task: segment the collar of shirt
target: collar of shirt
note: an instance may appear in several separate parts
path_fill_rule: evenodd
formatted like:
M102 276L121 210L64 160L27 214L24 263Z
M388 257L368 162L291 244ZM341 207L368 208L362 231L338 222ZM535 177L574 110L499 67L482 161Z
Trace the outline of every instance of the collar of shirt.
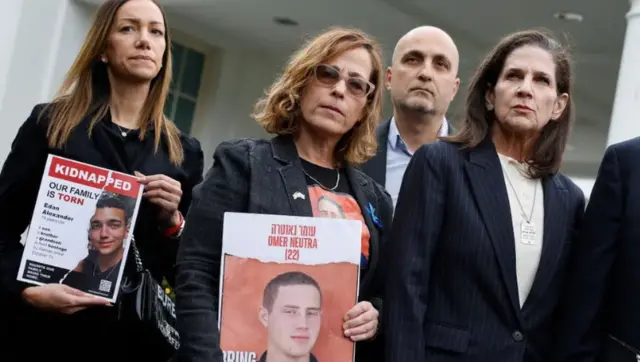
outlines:
M396 122L394 117L392 117L390 123L389 133L388 138L388 143L392 150L402 152L412 157L412 152L408 148L405 142L399 133ZM448 135L448 129L449 127L447 119L445 118L439 130L439 137L443 137Z

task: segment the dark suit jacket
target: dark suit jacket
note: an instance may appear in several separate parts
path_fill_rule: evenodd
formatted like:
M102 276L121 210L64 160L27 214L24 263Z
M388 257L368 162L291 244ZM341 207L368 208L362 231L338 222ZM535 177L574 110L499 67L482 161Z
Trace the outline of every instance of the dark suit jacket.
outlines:
M571 238L583 214L584 197L582 191L565 176L558 174L543 178L544 224L543 247L538 271L528 297L522 309L519 303L516 272L514 237L508 196L499 159L492 142L488 139L473 149L462 149L457 145L446 142L438 142L422 146L414 155L406 171L395 212L392 234L393 244L386 253L392 266L386 270L384 327L386 346L386 361L454 361L547 362L553 328L553 313L564 278L566 257Z
M385 186L386 180L387 147L390 128L391 119L388 120L379 125L376 129L377 145L377 152L373 157L361 166L362 171L364 172L380 185ZM448 135L452 135L455 131L450 122L448 125Z
M300 159L292 139L286 136L279 136L270 141L258 140L240 140L221 143L215 152L213 165L199 189L187 219L178 255L176 295L178 328L181 338L179 361L201 362L220 361L222 357L218 345L217 316L223 216L227 211L302 216L313 216L305 177ZM381 256L380 249L390 227L392 215L392 204L390 196L366 175L353 167L348 166L346 170L349 181L370 232L370 259L368 272L361 274L360 295L361 300L368 300L381 310L381 298L374 292L380 289L373 278ZM373 205L383 227L377 227L371 216L365 211L369 202ZM305 195L305 199L293 199L291 195L298 191ZM363 343L364 352L355 354L366 358L366 345L376 341Z
M556 360L561 362L614 361L637 361L630 349L640 350L640 137L607 147L586 210L582 229L570 255L570 265L566 288L562 298L559 327L557 332ZM623 343L631 347L625 349Z

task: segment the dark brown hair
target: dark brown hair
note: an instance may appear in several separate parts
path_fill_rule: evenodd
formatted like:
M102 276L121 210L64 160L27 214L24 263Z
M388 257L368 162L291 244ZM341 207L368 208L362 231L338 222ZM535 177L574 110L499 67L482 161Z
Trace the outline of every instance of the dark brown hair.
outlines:
M366 104L363 119L355 124L340 140L335 150L335 156L340 163L344 160L351 164L361 164L365 162L375 154L377 148L375 130L380 118L382 99L383 69L380 45L373 37L357 29L333 27L309 40L298 50L291 57L282 74L271 86L264 97L256 103L252 117L269 133L282 135L295 133L299 128L297 115L300 110L300 100L302 92L312 78L314 67L349 50L357 48L363 48L367 50L371 58L372 66L372 72L369 80L375 87Z
M101 54L106 48L118 10L130 0L107 0L99 8L82 46L54 99L47 113L50 117L47 135L49 147L60 148L65 145L71 133L88 113L93 113L92 121L89 130L90 134L94 125L105 115L108 110L110 88L106 64L100 61ZM153 125L155 129L155 151L157 151L161 141L161 135L165 134L170 161L176 165L181 164L184 157L178 128L164 114L164 107L171 79L172 67L170 52L171 41L164 11L155 0L151 0L162 12L165 25L165 36L166 48L162 61L162 66L158 74L151 82L148 96L143 106L140 127L140 139L144 138L146 131Z
M307 274L297 271L292 271L283 273L273 278L265 287L263 294L263 307L271 312L273 306L280 288L284 286L305 285L309 285L314 287L319 291L321 302L322 300L322 292L320 286L316 280Z
M568 102L563 112L557 121L548 122L529 151L526 160L529 165L529 176L533 178L540 178L557 172L561 164L564 151L574 118L574 109L571 95L572 85L572 69L571 60L568 50L547 31L534 29L513 33L503 38L488 54L472 78L468 91L466 102L466 114L459 131L456 135L442 139L447 141L461 144L465 147L472 148L477 146L490 135L495 113L486 109L486 92L495 86L502 71L507 57L515 50L524 46L536 46L549 52L553 57L555 64L556 91L560 94L565 93L569 95Z

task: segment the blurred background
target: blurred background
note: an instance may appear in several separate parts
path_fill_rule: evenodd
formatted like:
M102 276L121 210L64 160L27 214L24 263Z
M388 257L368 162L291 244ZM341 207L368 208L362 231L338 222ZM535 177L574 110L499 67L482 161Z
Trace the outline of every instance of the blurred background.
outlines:
M174 81L165 111L181 129L197 137L202 143L207 169L211 164L213 151L221 141L231 138L264 136L263 131L249 116L255 101L281 70L291 52L310 36L333 25L358 27L373 35L382 43L387 65L398 37L417 25L439 26L451 35L459 48L461 89L447 116L454 125L458 124L469 78L485 53L505 34L530 27L546 27L569 44L573 50L575 66L574 100L577 106L577 118L562 170L573 178L588 195L606 144L640 135L640 122L628 111L630 102L640 103L640 67L625 64L634 54L623 56L623 45L635 36L635 45L627 53L640 53L640 24L627 28L627 12L631 23L633 13L629 1L564 0L560 1L483 0L479 1L457 0L426 1L422 0L168 0L161 2L167 11L173 39ZM0 25L0 101L1 130L0 162L4 161L16 132L35 103L47 101L53 96L81 45L99 0L11 0L3 4ZM387 97L384 106L384 118L391 116L391 105ZM616 97L620 99L619 112L613 112ZM633 0L636 13L640 13L640 0ZM622 69L627 69L623 81L617 82Z

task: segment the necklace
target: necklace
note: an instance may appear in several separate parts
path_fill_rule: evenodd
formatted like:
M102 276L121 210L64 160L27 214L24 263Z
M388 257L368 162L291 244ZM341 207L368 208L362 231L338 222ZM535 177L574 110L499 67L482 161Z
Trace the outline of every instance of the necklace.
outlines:
M110 275L112 274L115 269L118 269L115 267L119 264L115 264L117 265L112 266L110 271L109 272L103 279L109 279ZM96 271L98 264L99 263L95 263L94 266L92 273L92 276L94 276L96 275Z
M120 131L121 132L121 136L124 138L126 138L126 137L131 130L130 129L125 132L119 125L114 122L113 122Z
M306 176L308 177L315 182L322 188L328 191L333 191L338 187L340 179L340 173L338 169L336 169L337 177L337 179L335 185L331 188L325 187L322 183L312 176L302 167L302 169Z
M537 185L534 187L534 191L533 200L530 213L527 216L527 214L523 205L523 204L518 196L518 193L512 182L510 177L504 168L503 171L510 186L513 191L514 195L522 213L522 214L525 219L527 223L530 223L532 218L537 194L537 189L538 189Z
M520 208L524 220L521 221L520 228L520 240L523 244L532 245L536 244L536 235L537 231L536 226L532 221L535 205L537 193L538 186L534 184L534 191L533 200L531 208L531 211L528 216L523 205L519 198L517 190L514 186L508 173L503 166L503 172L513 192L517 202Z

